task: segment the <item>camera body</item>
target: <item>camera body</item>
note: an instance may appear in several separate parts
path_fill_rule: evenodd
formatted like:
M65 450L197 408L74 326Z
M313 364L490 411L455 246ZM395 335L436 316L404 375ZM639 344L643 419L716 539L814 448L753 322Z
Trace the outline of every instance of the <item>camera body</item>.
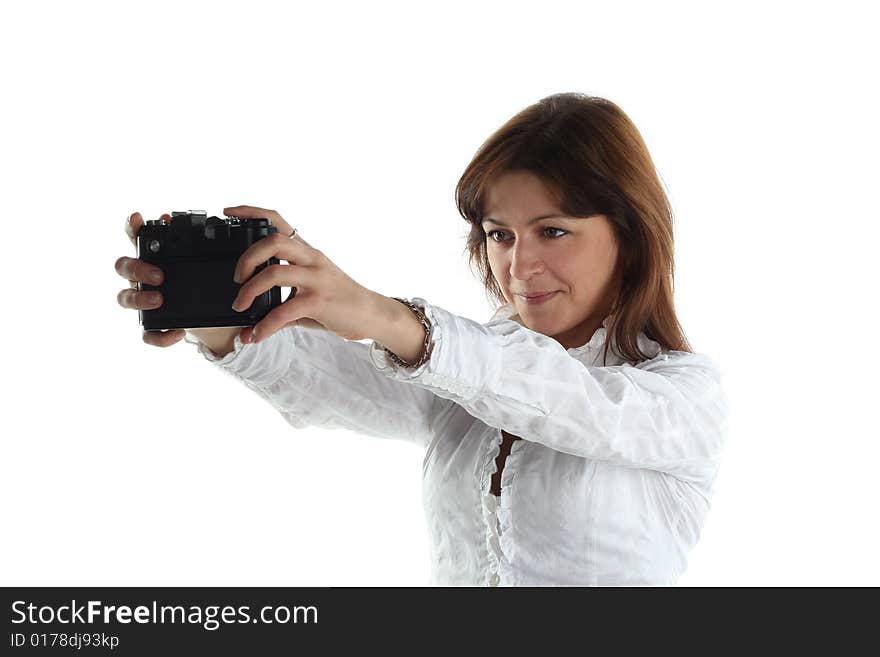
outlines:
M207 217L206 211L174 211L170 222L161 219L147 221L137 234L138 258L162 269L165 278L159 286L139 282L137 290L159 290L164 297L160 308L139 311L140 322L145 330L192 328L252 326L281 303L281 288L276 286L256 297L250 307L239 313L230 307L241 286L233 281L233 275L241 254L255 242L278 231L267 218ZM273 257L258 266L254 274L280 261Z

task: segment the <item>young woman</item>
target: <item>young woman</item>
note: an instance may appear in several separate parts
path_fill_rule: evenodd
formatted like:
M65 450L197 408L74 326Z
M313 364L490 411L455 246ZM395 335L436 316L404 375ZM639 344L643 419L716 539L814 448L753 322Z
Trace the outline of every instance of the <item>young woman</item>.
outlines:
M224 209L230 216L269 216L280 232L251 246L240 258L235 276L243 284L234 308L242 309L274 285L296 287L296 293L252 328L146 332L145 342L166 347L186 336L206 358L268 401L294 427L319 426L411 441L425 449L423 493L431 544L433 585L670 585L681 575L708 512L727 421L727 406L717 366L706 356L692 353L677 320L673 302L673 226L670 206L641 135L622 110L607 99L562 93L544 99L515 115L483 144L457 184L458 211L470 223L469 250L489 297L502 304L488 323L478 323L422 299L391 299L359 285L301 237L277 212L246 206ZM125 256L116 261L116 271L135 285L161 270ZM155 308L149 293L125 289L117 299L126 308ZM272 256L287 261L252 276L256 265ZM126 226L132 240L144 220L135 212Z

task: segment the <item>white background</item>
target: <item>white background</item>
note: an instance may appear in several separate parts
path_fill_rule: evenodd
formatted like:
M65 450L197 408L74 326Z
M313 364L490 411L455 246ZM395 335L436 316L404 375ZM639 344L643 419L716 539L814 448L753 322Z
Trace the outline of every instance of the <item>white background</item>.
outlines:
M390 3L174 2L51 2L3 3L2 74L3 347L0 585L426 585L429 574L428 540L421 504L421 451L408 444L339 431L295 430L266 402L209 363L185 342L165 350L143 344L136 312L118 307L115 294L127 284L112 269L119 255L134 255L122 222L135 209L151 219L171 210L203 209L218 215L226 205L249 204L276 209L355 280L387 296L420 296L453 312L485 323L493 313L463 254L467 227L454 208L453 186L481 142L518 110L553 92L580 91L613 99L639 126L676 211L676 308L693 347L719 362L734 415L712 509L681 585L880 585L878 503L876 253L878 236L877 21L867 15L867 3L738 3L724 9L702 3Z

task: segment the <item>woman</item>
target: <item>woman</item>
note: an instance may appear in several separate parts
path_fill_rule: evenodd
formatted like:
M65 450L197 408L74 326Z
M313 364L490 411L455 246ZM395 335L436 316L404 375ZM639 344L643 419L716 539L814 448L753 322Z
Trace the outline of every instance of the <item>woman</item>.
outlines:
M606 99L558 93L519 112L483 144L457 184L459 213L470 223L469 249L489 296L503 304L486 324L455 315L423 299L391 299L360 286L301 238L276 212L245 206L224 209L229 215L270 217L280 232L251 246L240 258L235 275L243 284L235 306L240 310L273 285L296 287L296 294L252 328L186 331L202 355L271 403L292 426L338 428L415 442L425 450L423 495L431 541L433 585L669 585L682 573L708 511L728 416L717 367L708 357L692 353L677 321L673 303L673 238L671 209L639 132L620 108ZM160 271L134 258L119 258L116 271L134 283ZM118 303L129 308L149 308L148 292L121 291ZM184 330L143 334L148 343L166 347L184 337ZM273 266L252 277L255 266L272 255L290 263ZM143 219L135 212L127 228L132 239Z

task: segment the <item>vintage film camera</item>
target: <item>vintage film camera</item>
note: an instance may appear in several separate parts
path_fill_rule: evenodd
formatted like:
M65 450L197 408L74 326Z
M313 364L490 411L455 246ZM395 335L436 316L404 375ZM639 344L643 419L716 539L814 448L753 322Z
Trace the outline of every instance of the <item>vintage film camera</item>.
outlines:
M138 290L159 290L163 295L163 304L159 308L139 311L140 322L145 330L213 327L253 326L272 309L281 304L281 288L276 286L256 298L250 307L239 313L230 306L241 286L233 281L234 270L242 253L255 242L278 231L267 218L207 217L206 212L195 210L186 212L174 211L170 222L149 219L137 234L138 258L157 266L164 271L164 281L158 286L138 282ZM279 260L273 257L256 267L255 275L271 264L278 264Z

